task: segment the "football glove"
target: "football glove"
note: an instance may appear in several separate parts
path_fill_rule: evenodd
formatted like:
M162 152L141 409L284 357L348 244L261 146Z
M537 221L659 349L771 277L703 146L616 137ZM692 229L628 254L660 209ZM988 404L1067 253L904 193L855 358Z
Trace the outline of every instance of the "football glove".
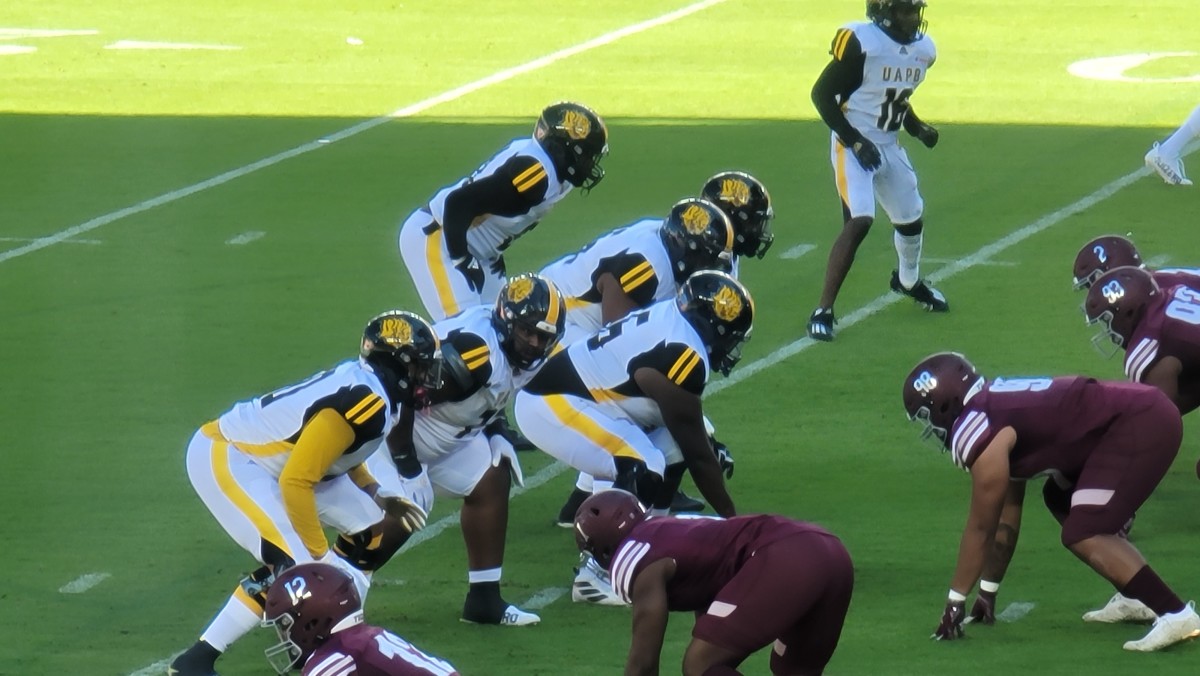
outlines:
M879 168L882 163L882 157L880 152L876 146L872 142L865 138L861 138L850 147L859 164L867 171L873 171Z
M465 278L471 290L476 293L481 293L483 288L484 278L484 273L478 261L472 256L468 254L452 261L453 265Z
M939 133L936 128L928 124L921 123L913 135L923 144L928 148L933 148L937 143L939 139Z
M710 440L722 471L725 475L726 479L731 479L734 472L734 460L727 446L710 436Z
M962 626L966 616L965 609L965 601L948 601L946 605L940 622L931 639L939 640L953 640L961 638L965 635Z
M991 625L995 623L995 611L997 592L989 592L980 590L977 595L975 602L969 614L968 622L973 622Z
M506 264L503 255L501 255L494 260L489 266L490 273L502 277L506 277Z
M398 522L408 533L414 533L424 527L428 516L425 510L414 502L402 497L377 498L377 502L384 511Z

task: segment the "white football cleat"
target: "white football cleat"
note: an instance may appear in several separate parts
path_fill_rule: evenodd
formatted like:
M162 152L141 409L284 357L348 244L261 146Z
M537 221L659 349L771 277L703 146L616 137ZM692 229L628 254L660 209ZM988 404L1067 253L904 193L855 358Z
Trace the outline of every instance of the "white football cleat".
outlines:
M1192 181L1186 177L1182 160L1180 157L1170 158L1164 157L1159 150L1159 143L1155 142L1144 158L1146 166L1156 172L1167 184L1188 186L1193 185Z
M1117 592L1102 609L1086 612L1082 617L1085 622L1115 623L1120 622L1150 622L1156 619L1155 613L1148 607L1138 600L1126 597Z
M540 617L536 614L523 610L514 605L508 605L503 615L500 626L526 626L535 625L540 622Z
M1189 601L1182 611L1158 617L1149 633L1140 640L1127 642L1123 645L1126 650L1149 652L1162 649L1179 642L1200 636L1200 615L1196 614L1194 602Z
M599 568L594 559L588 557L586 562L582 562L576 574L572 588L572 601L580 603L588 603L611 606L623 606L627 605L616 593L612 587L608 573Z

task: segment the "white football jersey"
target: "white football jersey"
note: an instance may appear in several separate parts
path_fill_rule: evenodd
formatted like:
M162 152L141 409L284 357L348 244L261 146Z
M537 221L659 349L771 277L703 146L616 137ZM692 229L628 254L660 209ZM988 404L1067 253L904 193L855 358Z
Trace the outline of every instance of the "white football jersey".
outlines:
M343 415L355 433L354 444L327 470L327 477L342 474L364 461L379 447L395 422L395 410L380 379L366 362L357 359L343 362L328 370L320 372L301 382L237 404L217 420L222 437L276 477L280 475L307 421L321 409L331 408Z
M604 325L596 281L601 274L610 273L618 280L626 294L642 308L658 301L673 297L677 290L670 257L659 233L663 219L643 219L605 234L575 253L563 257L543 268L540 274L553 282L564 295L567 309L566 321L569 335L588 336Z
M443 342L470 345L466 350L460 349L460 354L472 374L487 373L487 384L464 400L439 403L416 412L414 423L413 437L420 461L428 462L437 457L451 453L460 446L463 440L478 433L507 406L515 391L524 385L537 372L515 369L510 365L500 345L500 338L492 322L493 308L488 306L477 306L434 324L433 328ZM455 338L455 333L470 334Z
M698 395L702 393L710 370L707 349L697 332L678 309L673 298L632 313L622 319L606 325L587 339L578 341L567 348L565 358L572 368L564 368L562 363L553 363L563 357L556 356L542 369L545 385L537 389L573 394L591 399L603 407L614 406L645 429L661 427L664 423L657 404L642 393L632 377L638 369L646 367L656 369L682 388ZM572 370L585 391L576 393L571 383ZM554 384L551 379L563 381Z
M467 243L470 254L477 259L483 261L495 260L511 242L537 223L551 208L571 191L574 186L558 177L553 162L538 142L531 137L517 138L468 176L438 191L429 203L429 210L437 223L444 223L445 201L449 194L466 183L481 179L492 174L513 156L522 155L533 157L539 163L528 170L530 183L535 182L544 175L548 180L547 190L542 202L521 216L507 217L489 214L477 219L469 228L467 234Z
M842 27L854 34L861 46L865 59L862 83L842 104L847 120L868 139L876 144L897 142L897 132L901 127L908 108L908 99L924 80L927 72L936 60L936 48L928 34L910 44L903 45L894 41L878 26L871 22L855 22ZM833 55L838 58L836 41Z

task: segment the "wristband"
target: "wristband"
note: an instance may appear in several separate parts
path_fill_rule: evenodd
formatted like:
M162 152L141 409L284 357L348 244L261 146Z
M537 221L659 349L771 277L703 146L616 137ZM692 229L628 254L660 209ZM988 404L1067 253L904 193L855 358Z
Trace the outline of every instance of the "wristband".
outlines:
M961 603L966 601L966 595L956 592L954 589L950 589L948 593L948 600L952 603Z
M985 580L980 580L979 587L981 591L993 594L997 593L1000 583L998 582L993 582Z

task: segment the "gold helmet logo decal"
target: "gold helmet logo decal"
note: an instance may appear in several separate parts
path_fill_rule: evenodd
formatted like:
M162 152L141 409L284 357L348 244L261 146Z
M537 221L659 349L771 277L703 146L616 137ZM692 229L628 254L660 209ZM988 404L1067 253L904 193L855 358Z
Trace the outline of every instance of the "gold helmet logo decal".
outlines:
M680 217L683 225L687 232L693 235L700 235L707 229L711 222L711 216L708 211L699 205L694 203L687 206Z
M723 286L713 297L713 307L715 315L720 319L727 322L735 320L742 313L744 305L742 300L734 289L730 286Z
M383 320L380 331L381 338L388 344L394 346L412 344L413 340L412 327L409 322L399 318L387 318Z
M534 288L534 279L531 277L522 277L514 280L509 284L507 297L510 302L521 302L530 296Z
M748 205L750 198L750 186L744 181L737 179L725 179L721 181L720 198L721 200L736 207L742 207Z
M559 126L571 139L577 141L585 139L590 133L591 129L591 123L587 116L576 110L566 110Z

